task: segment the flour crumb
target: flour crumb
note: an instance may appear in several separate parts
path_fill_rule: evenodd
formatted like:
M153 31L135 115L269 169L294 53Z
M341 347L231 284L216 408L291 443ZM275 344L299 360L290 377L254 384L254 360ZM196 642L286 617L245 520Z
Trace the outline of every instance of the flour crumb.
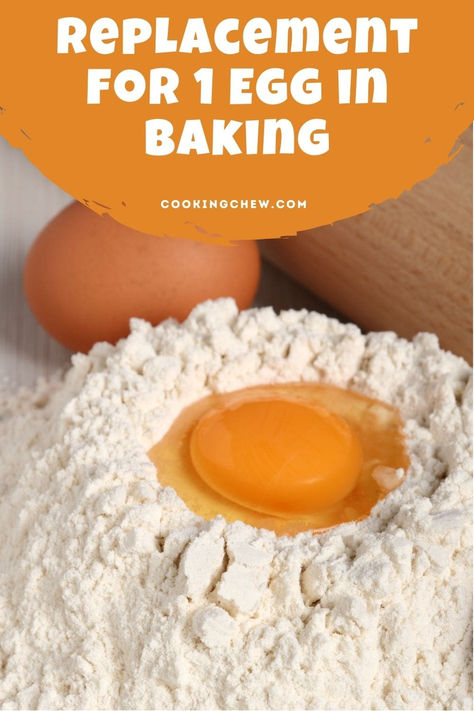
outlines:
M207 608L199 611L193 616L193 629L195 633L208 648L229 646L233 638L237 631L237 623L226 611L216 606L211 606Z
M389 467L380 465L375 467L374 471L372 472L372 476L378 485L390 492L395 489L400 485L405 473L403 469L396 469Z

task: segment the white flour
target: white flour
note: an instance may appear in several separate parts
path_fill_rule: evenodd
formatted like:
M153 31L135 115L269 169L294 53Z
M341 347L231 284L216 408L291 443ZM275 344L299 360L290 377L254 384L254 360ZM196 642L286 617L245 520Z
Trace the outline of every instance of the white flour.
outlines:
M440 350L434 336L422 334L409 343L390 333L362 335L358 329L313 313L289 311L276 316L270 308L239 313L231 300L223 300L199 306L184 325L169 321L156 328L135 320L132 335L116 347L100 344L87 356L77 355L65 379L6 401L0 429L1 467L0 489L1 581L0 610L0 705L6 709L214 708L243 709L453 709L470 708L470 401L469 368L464 361ZM398 406L406 422L411 466L406 481L375 509L367 521L343 525L319 537L306 533L290 538L220 519L207 523L190 512L171 489L161 488L145 452L163 435L182 406L215 391L227 391L254 384L297 380L322 381L349 387Z

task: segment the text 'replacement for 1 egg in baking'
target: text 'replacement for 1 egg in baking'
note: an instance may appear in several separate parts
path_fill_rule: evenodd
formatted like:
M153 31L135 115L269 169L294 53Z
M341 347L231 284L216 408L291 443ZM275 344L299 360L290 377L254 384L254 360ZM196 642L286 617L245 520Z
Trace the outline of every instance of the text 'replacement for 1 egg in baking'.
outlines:
M227 12L212 0L204 0L190 13L188 5L164 0L157 9L153 2L142 2L133 15L126 0L117 0L113 6L91 0L71 3L66 14L61 0L52 0L46 5L33 4L25 24L22 5L11 3L2 9L0 33L0 62L15 69L2 77L0 131L61 187L91 209L142 232L226 244L233 240L281 237L361 213L380 202L398 195L451 159L457 138L470 122L473 95L458 67L469 66L469 23L459 22L459 12L447 13L443 6L423 0L414 7L390 1L372 15L364 5L356 8L351 0L341 0L336 7L299 0L290 7L280 1L260 8L248 0Z

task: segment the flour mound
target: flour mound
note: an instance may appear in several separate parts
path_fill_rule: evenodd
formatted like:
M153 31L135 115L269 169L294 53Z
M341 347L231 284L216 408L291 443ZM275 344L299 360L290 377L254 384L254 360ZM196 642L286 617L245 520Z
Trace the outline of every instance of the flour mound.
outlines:
M315 313L258 309L239 313L231 299L200 304L182 326L171 319L155 328L139 320L132 321L132 334L115 347L98 343L88 356L76 355L65 379L2 400L0 428L0 706L5 709L470 709L470 515L471 373L465 361L441 350L434 335L420 334L410 343L390 333L368 334ZM406 424L411 464L406 480L373 510L365 522L345 524L317 537L307 532L292 538L219 518L207 523L188 510L172 489L161 487L145 452L163 436L182 407L209 394L260 384L295 381L327 382L384 400L399 408Z

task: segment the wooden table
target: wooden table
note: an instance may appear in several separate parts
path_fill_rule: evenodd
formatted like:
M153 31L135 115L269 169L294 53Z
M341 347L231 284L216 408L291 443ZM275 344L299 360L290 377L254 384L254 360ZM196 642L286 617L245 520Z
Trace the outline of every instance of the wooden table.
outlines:
M28 307L22 290L22 269L24 260L30 245L44 225L72 199L53 184L38 171L19 150L12 148L4 139L0 138L0 382L6 379L14 384L31 384L39 377L49 375L68 364L71 353L53 340L36 321ZM260 289L254 304L259 306L272 305L278 310L282 308L308 308L330 314L335 313L315 296L269 264L264 264Z

